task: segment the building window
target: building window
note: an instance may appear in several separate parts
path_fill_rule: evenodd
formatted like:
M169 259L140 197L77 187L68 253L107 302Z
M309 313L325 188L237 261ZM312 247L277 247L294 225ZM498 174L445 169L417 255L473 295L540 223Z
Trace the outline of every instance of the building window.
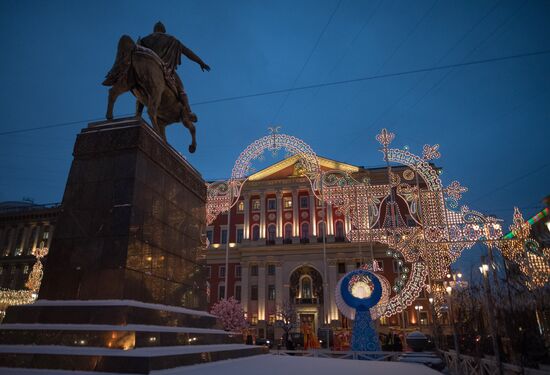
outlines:
M242 200L238 202L237 207L237 212L239 213L243 213L244 211L244 200L243 202Z
M3 256L9 256L10 248L9 250L10 239L12 235L13 231L13 228L9 228L5 233L2 246L2 252Z
M14 253L15 256L19 256L22 255L23 251L23 240L24 228L19 228L17 232L15 244L15 248Z
M307 196L301 196L300 199L300 208L303 209L307 209L309 205L309 197Z
M374 271L384 271L384 262L382 261L375 261L376 263L377 269Z
M284 209L291 209L292 207L292 197L283 197L283 205Z
M207 266L206 269L206 274L208 279L212 278L211 277L211 266Z
M251 320L251 324L253 325L257 325L258 323L258 316L257 314L253 314Z
M243 238L244 234L244 230L242 228L238 228L236 231L236 242L238 243L242 243Z
M309 223L305 222L301 224L301 238L304 239L308 239L309 237Z
M222 229L221 232L221 244L226 244L227 242L227 229Z
M254 241L258 241L260 236L260 230L259 225L254 225L252 228L252 240Z
M213 243L213 230L208 230L207 229L206 234L208 241L208 243L211 244Z
M420 325L428 325L428 312L426 311L420 311L419 315L420 319Z
M291 242L292 236L292 224L290 223L286 223L284 229L284 239L286 240L290 240Z
M270 198L268 199L267 200L267 205L268 211L272 211L276 210L277 206L277 202L275 198Z
M219 278L224 278L225 276L225 266L219 266Z
M273 264L269 264L267 267L267 274L270 276L274 276L276 271L275 265Z
M258 265L251 265L250 270L251 277L252 276L258 276Z
M335 224L335 237L341 239L339 238L343 239L345 237L344 230L344 225L342 221L338 220Z
M275 285L268 285L268 300L274 301L275 299L276 294Z
M37 232L37 228L36 226L32 228L31 232L26 244L25 255L32 255L34 250L35 240L35 239Z
M241 285L237 285L239 284L235 285L235 298L239 301L241 301Z
M380 323L383 327L384 326L388 325L388 320L386 316L382 316L380 319Z
M23 274L28 274L29 270L29 265L24 265L23 272Z
M338 272L339 274L343 274L347 272L346 271L345 263L338 263Z
M218 290L218 299L220 300L225 298L225 286L223 285L219 285Z
M403 271L403 265L401 260L393 260L393 272L396 273L402 273ZM401 265L398 263L401 262Z
M49 226L45 226L43 231L42 238L46 243L48 239L49 238L49 234L50 228Z
M241 276L241 265L236 265L235 268L235 276L236 278L240 278Z
M272 244L276 243L275 242L276 232L276 226L273 224L272 224L268 226L268 241Z
M257 285L253 285L251 286L250 295L250 299L253 301L257 301L258 299L258 287Z
M261 207L261 203L260 199L252 199L252 210L255 211L260 211Z
M318 227L318 238L321 239L325 238L326 237L325 226L325 222L321 221L323 222L319 222Z
M300 281L300 298L305 299L310 299L313 297L312 294L312 281L310 277L308 276L303 276Z
M276 320L276 315L272 314L270 314L268 318L270 319L268 321L269 323L271 325L275 324Z

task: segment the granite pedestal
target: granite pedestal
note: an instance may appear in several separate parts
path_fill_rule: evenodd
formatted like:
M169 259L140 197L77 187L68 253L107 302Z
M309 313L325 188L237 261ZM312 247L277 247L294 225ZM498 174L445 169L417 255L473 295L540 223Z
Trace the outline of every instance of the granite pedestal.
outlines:
M92 123L79 134L75 144L72 163L55 232L51 245L37 302L32 305L9 307L0 330L0 366L28 367L147 373L151 370L207 361L256 354L266 349L229 345L243 341L236 335L220 330L216 318L203 311L207 307L203 233L205 224L206 185L199 173L176 151L164 142L143 119L127 118L114 121Z

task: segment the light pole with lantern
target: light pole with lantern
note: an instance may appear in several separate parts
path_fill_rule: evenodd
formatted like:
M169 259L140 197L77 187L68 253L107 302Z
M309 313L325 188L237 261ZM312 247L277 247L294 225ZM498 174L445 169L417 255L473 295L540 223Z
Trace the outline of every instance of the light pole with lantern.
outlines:
M481 256L481 265L479 269L482 275L485 293L487 309L487 315L489 326L490 331L492 339L493 349L499 373L501 375L503 374L502 364L501 361L500 354L496 332L494 325L495 319L492 300L491 289L488 276L489 270L489 265L485 263L485 257Z

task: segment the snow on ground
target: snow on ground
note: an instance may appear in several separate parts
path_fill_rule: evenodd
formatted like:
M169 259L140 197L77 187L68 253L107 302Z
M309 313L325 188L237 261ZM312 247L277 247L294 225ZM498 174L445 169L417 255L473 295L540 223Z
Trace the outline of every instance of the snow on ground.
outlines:
M153 371L151 375L221 375L275 375L286 374L290 375L299 374L334 375L342 374L349 375L391 375L395 374L418 375L435 375L440 373L425 366L417 364L390 362L319 358L305 357L279 356L267 354L256 356L197 365L157 371ZM107 373L87 372L77 372L44 370L14 369L0 368L0 374L29 375L103 375Z
M423 365L392 362L352 360L304 357L282 356L271 355L267 354L251 357L191 366L151 372L155 375L185 375L189 374L216 375L222 374L227 375L259 375L301 374L332 375L342 374L349 375L382 375L395 374L418 375L434 375L440 373Z

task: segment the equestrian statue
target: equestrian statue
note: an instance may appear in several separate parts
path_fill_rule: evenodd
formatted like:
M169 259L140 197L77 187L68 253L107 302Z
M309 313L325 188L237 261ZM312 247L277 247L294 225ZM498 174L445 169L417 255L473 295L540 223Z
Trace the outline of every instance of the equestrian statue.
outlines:
M154 27L154 32L135 43L129 35L123 35L119 40L115 62L102 85L110 86L108 100L107 119L113 119L113 107L118 96L130 90L136 98L136 117L141 115L145 105L154 129L166 142L165 127L173 123L180 122L190 131L192 142L188 149L192 154L196 150L195 127L198 118L192 111L181 80L176 72L177 66L181 64L181 58L182 54L199 65L203 71L210 71L210 67L205 63L194 53L177 39L167 33L163 24L159 21Z

